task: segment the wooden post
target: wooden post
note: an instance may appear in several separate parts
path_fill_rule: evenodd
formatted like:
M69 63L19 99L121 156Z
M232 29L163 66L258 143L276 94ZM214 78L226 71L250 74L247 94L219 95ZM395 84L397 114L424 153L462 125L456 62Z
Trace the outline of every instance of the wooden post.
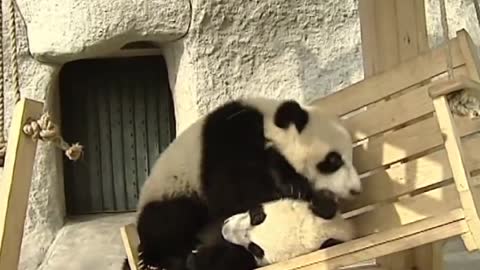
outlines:
M381 73L428 50L429 49L426 25L424 0L359 0L359 7L361 28L363 63L365 78ZM378 258L376 262L386 269L393 270L408 269L427 270L441 270L442 261L442 242L430 244L388 256Z
M130 270L138 270L139 263L139 259L137 249L138 246L140 241L139 241L135 224L128 224L120 229L121 233L122 239L127 256L128 263L130 267Z
M5 270L17 270L19 259L23 235L30 188L36 149L37 143L23 133L23 126L29 118L38 118L42 115L43 103L28 99L22 99L16 104L11 125L9 132L6 157L3 176L0 182L0 269Z

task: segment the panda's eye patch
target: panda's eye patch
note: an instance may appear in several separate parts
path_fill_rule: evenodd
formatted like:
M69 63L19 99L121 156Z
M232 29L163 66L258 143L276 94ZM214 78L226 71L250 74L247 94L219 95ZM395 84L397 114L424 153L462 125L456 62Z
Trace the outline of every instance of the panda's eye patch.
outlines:
M256 226L261 224L266 218L266 215L262 206L260 205L249 210L250 222L252 226Z
M344 165L344 162L341 156L338 152L334 151L328 153L323 161L317 164L317 168L321 173L326 174L332 173L336 171Z
M253 254L255 257L260 258L260 259L264 257L264 250L259 246L253 242L250 242L247 248L248 248L249 252Z

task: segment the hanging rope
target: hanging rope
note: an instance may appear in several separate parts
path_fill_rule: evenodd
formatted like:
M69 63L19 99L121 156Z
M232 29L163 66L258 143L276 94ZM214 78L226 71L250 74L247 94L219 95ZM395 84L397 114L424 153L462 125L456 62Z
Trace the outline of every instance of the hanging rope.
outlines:
M5 131L4 118L4 74L3 51L3 10L2 5L0 0L0 163L3 164L6 153L6 140L4 132Z
M453 93L451 93L448 97L449 104L452 112L461 116L468 116L471 118L476 118L480 116L480 103L478 99L473 96L469 94L464 90ZM446 59L447 65L448 79L452 80L455 77L454 72L453 63L453 59L451 51L448 25L446 9L445 2L444 0L439 0L440 9L441 17L441 21L443 33L444 42L446 47Z
M71 145L64 141L57 126L51 121L49 113L45 112L38 120L32 119L28 120L23 127L23 132L34 140L48 141L54 143L56 146L64 151L66 156L71 160L77 160L82 156L83 150L83 146L77 143ZM8 38L11 48L12 80L12 85L14 92L15 104L19 103L21 96L19 81L19 76L17 42L15 7L14 0L8 0L8 11L9 15L7 19L8 23ZM0 95L1 102L0 109L0 125L2 136L0 136L0 141L3 136L3 145L0 145L0 151L3 151L3 157L5 156L6 144L4 134L4 107L3 103L4 93L3 82ZM1 37L4 32L0 32ZM3 69L1 73L3 78Z

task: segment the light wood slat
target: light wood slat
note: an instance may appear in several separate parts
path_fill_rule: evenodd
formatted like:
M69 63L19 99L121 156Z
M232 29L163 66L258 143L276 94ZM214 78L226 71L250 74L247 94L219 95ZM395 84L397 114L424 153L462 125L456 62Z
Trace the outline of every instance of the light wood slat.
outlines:
M29 195L37 144L37 142L32 140L24 134L22 130L25 123L28 118L37 119L42 115L43 103L28 99L21 99L15 106L13 114L13 118L9 130L8 142L3 175L0 181L0 269L11 270L17 269L19 260Z
M418 55L419 49L418 39L417 32L419 27L422 27L416 24L420 22L416 20L417 13L413 12L415 10L416 0L397 0L395 1L397 13L396 19L398 27L399 45L400 61L403 62L412 58Z
M383 0L381 1L375 1L376 16L379 17L375 25L375 29L377 32L377 37L378 49L375 53L377 54L377 67L374 73L379 73L390 69L397 65L400 61L399 42L397 32L397 24L395 23L397 14L396 6L395 4L396 0Z
M438 124L435 117L431 117L414 124L387 134L372 139L365 143L354 148L353 156L354 165L360 174L398 161L417 154L440 145L444 142L439 131Z
M457 38L459 41L459 47L462 54L465 60L468 73L469 77L473 80L480 81L480 61L477 52L477 47L472 40L469 34L463 29L457 32Z
M362 179L363 191L354 201L346 202L342 209L345 211L349 211L363 207L389 199L394 198L425 187L453 178L445 148L422 157L378 172ZM462 142L465 152L465 160L470 171L480 169L480 156L477 149L480 147L480 136L465 138ZM377 191L382 189L382 193Z
M329 260L343 256L352 256L358 260L358 262L369 259L363 256L356 256L355 253L395 241L406 238L409 236L420 234L422 236L427 238L429 234L425 231L435 228L463 221L464 217L463 210L457 209L438 216L429 218L410 224L390 230L353 240L349 242L314 252L291 259L287 261L277 263L257 269L264 270L285 270L298 269L303 266L305 267L320 262L329 262ZM469 230L460 222L461 226L456 228L455 234L447 237L461 234ZM409 243L415 246L421 244L417 241ZM390 252L376 255L379 256L386 255L396 251L388 251ZM350 264L356 263L352 261Z
M445 48L442 46L404 63L401 64L391 70L385 72L361 81L341 90L329 95L313 101L312 104L341 115L351 112L364 106L375 102L395 93L418 83L422 81L440 74L446 71L445 60ZM460 51L458 41L453 38L451 45L454 67L459 67L465 64L463 57Z
M122 241L126 252L127 258L130 268L130 270L139 270L138 266L139 264L139 259L138 255L137 248L139 244L139 239L137 233L136 228L134 224L128 224L120 229L121 233Z
M376 51L378 51L377 42L377 31L372 31L372 29L375 29L376 17L375 8L374 8L376 0L363 0L358 2L358 7L361 24L360 24L362 48L363 62L364 76L369 77L375 74L377 60L376 59Z
M442 95L447 95L453 92L470 89L474 91L480 92L480 83L479 83L464 76L456 76L454 80L448 80L439 82L429 88L430 97L435 98Z
M480 82L480 61L477 52L477 46L473 42L471 38L468 33L464 30L457 31L457 37L459 41L460 49L466 62L466 66L469 78L475 81ZM480 100L480 92L472 89L466 90L467 94L475 97Z
M294 268L300 270L333 270L339 267L359 261L360 258L365 259L371 259L401 251L417 247L423 245L435 242L459 235L467 230L466 221L462 220L427 230L399 239L383 243L376 246L353 253L347 254L341 257L336 258L326 262L315 265L311 265L304 267Z
M435 116L430 117L392 132L371 139L366 143L355 146L353 154L354 158L354 164L359 173L362 173L397 162L411 156L416 155L430 149L440 146L444 142ZM471 119L467 117L462 117L456 116L454 118L459 130L461 137L467 136L480 131L480 119Z
M458 197L458 193L453 185L450 185L429 191L413 197L409 197L393 203L385 204L381 206L377 206L374 210L350 218L354 223L359 236L365 236L377 232L383 231L418 221L425 218L436 216L461 207Z
M424 86L413 90L397 98L392 99L388 101L378 103L364 112L356 115L344 120L345 124L352 134L354 141L362 140L376 134L381 133L402 124L427 114L433 112L433 108L431 99L428 93L428 86Z
M442 96L434 99L434 104L438 120L442 133L445 134L445 147L452 170L462 206L465 212L467 222L472 236L478 248L480 247L480 211L480 193L474 189L465 161L465 156L459 134L459 132L454 124L452 115L446 96ZM468 248L473 248L470 244Z
M419 53L423 53L428 51L429 50L430 50L428 39L427 29L426 22L425 5L425 1L423 0L414 0L415 4L414 11L416 14L416 24L417 26L416 31L418 46Z

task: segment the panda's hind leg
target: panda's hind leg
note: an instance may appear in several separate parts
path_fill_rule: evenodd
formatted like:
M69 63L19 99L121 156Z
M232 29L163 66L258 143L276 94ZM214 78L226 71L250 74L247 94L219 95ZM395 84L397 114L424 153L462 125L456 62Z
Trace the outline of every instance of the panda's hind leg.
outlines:
M149 266L169 269L178 269L177 265L184 265L187 256L195 246L196 236L197 232L206 224L208 217L207 209L200 201L190 197L179 197L166 200L151 202L145 205L139 215L137 225L140 242L139 250L140 254L140 259L145 266Z

